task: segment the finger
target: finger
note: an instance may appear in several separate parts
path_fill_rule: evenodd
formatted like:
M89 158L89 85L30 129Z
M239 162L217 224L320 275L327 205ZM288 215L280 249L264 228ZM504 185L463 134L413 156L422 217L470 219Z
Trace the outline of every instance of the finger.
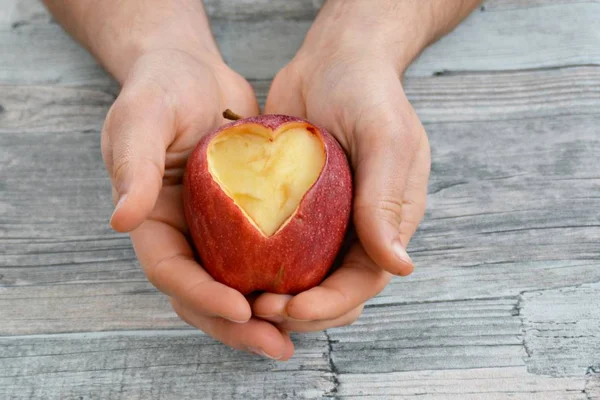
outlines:
M160 192L154 208L148 218L160 222L170 225L185 235L188 230L187 222L182 208L183 203L182 196L182 185L176 185L172 186L164 186Z
M279 330L270 323L256 319L251 319L247 322L242 324L237 324L224 319L197 314L191 309L176 299L171 300L174 309L181 319L187 323L201 330L217 340L233 348L240 350L248 351L273 359L283 361L287 360L294 354L294 347L287 332L283 332Z
M237 291L213 280L194 260L192 250L182 233L168 224L148 219L139 227L131 233L132 242L137 256L150 282L160 290L170 296L174 297L197 313L212 316L219 316L235 322L242 323L248 321L251 316L251 309L244 296Z
M429 143L426 134L421 141L409 173L403 200L402 220L400 226L400 239L403 244L408 244L416 231L419 224L424 216L427 202L427 188L431 164L431 160Z
M293 68L293 64L289 64L277 74L273 81L269 91L265 106L265 114L280 114L294 116L302 118L306 118L306 109L301 94L299 74Z
M355 244L344 259L343 265L319 285L295 296L280 295L269 293L263 294L256 299L253 305L253 314L277 323L282 323L290 319L304 322L326 320L334 320L343 316L355 309L380 292L390 281L391 275L374 264L359 244Z
M165 151L175 136L174 113L163 93L152 89L125 88L109 111L102 131L102 154L118 199L111 220L111 225L116 231L125 232L133 230L143 221L153 208L162 185L165 165Z
M386 100L381 106L363 114L361 120L356 124L357 138L357 154L355 159L355 176L356 190L354 206L354 221L357 234L367 253L374 262L391 273L399 275L408 275L414 270L413 263L405 249L407 243L403 241L399 234L403 215L404 197L409 172L421 140L425 135L422 127L398 84L397 87L389 87Z
M287 319L277 324L280 329L284 329L293 332L311 332L322 331L327 329L349 325L355 322L361 316L364 305L360 305L344 315L335 319L328 320L306 321L299 321L291 319ZM263 318L266 320L272 322L269 318Z

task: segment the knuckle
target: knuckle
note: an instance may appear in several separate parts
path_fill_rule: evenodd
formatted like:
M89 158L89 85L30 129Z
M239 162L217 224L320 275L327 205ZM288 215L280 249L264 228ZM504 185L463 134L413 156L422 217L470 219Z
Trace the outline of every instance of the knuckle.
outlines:
M129 166L131 165L131 161L128 155L125 154L121 151L113 155L111 162L111 176L115 182L119 183L124 181L127 174L129 170ZM116 190L119 190L118 186Z
M354 309L349 312L344 316L336 323L334 323L332 327L339 327L351 325L357 321L360 317L362 314L363 309L364 305L360 305Z
M102 158L106 168L110 175L112 175L112 150L110 140L107 135L103 132L101 136L101 152Z
M113 124L115 109L116 101L110 108L105 119L102 129L101 134L101 153L107 170L111 173L112 169L112 146L111 133L113 130L114 122Z
M386 131L388 136L386 139L386 144L393 146L408 154L412 154L418 148L419 140L419 136L418 134L408 121L403 118L393 124L395 125Z
M377 211L386 215L400 215L402 211L403 205L401 198L393 196L381 196L376 199L376 209Z
M110 135L120 135L122 130L134 119L139 120L146 120L148 115L163 115L172 117L173 112L172 105L173 103L166 91L157 85L145 83L125 86L113 104L108 113L105 122L104 130Z
M174 295L174 294L168 284L174 274L172 265L180 261L185 261L189 259L189 257L181 254L177 254L172 256L164 258L160 260L145 270L149 282L162 292L168 295Z
M359 319L362 314L364 306L365 305L360 305L360 306L356 308L351 312L349 316L349 320L348 324L351 324L355 322Z
M173 310L178 316L180 318L183 320L184 319L182 315L183 314L183 310L181 304L175 298L171 297L170 296L169 301Z
M385 110L374 113L373 117L369 119L369 129L372 133L365 140L374 141L377 147L381 149L398 149L405 153L411 154L418 148L424 131L417 117L405 111L400 111L390 108L386 108Z
M155 172L156 181L161 183L164 176L165 170L164 164L153 158L146 155L140 154L134 155L131 147L125 145L117 151L113 152L111 170L112 171L111 176L117 185L121 184L126 181L130 174L134 173L133 169L135 168L153 171Z
M354 212L357 218L364 219L371 219L375 218L391 225L396 229L398 228L401 221L403 206L403 202L400 196L379 195L372 199L361 197L356 199L354 206Z
M374 289L373 296L375 296L381 293L389 283L391 279L391 275L385 271L380 269L380 273L375 285L374 284Z
M173 298L170 298L170 300L171 306L173 310L180 319L188 325L193 327L194 325L191 320L188 316L186 311L179 301Z
M181 291L183 292L179 294L181 298L187 300L188 302L192 302L195 300L201 300L206 298L205 290L203 294L203 289L206 289L206 286L213 282L209 280L201 280L195 282L191 284L186 288Z

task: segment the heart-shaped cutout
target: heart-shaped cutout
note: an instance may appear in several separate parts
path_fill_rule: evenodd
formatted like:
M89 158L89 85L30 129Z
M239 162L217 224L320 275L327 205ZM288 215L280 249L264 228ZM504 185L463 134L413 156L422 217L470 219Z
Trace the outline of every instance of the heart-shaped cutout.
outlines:
M271 236L283 226L296 211L305 194L317 180L325 164L325 150L320 134L314 129L296 125L281 127L275 131L257 124L243 127L235 127L225 130L212 139L208 147L208 165L210 173L223 190L245 214L252 224L266 236Z

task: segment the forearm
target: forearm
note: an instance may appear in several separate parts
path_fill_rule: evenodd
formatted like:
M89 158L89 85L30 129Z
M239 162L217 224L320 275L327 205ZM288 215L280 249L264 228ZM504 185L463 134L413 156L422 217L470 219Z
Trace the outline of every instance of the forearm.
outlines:
M312 46L328 46L330 51L339 51L341 47L355 51L366 51L377 57L391 57L402 73L425 47L449 32L458 25L482 0L327 0L307 37L307 42L316 41Z
M92 53L107 70L119 81L123 82L131 66L143 54L157 50L178 50L203 57L207 56L220 59L219 53L211 33L209 24L201 1L193 0L64 0L42 0L64 29Z

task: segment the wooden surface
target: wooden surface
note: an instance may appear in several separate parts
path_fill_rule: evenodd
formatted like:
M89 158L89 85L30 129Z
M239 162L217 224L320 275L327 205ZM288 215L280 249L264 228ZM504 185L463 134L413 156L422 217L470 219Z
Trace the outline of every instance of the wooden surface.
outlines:
M298 354L288 363L276 363L230 350L180 322L163 296L144 280L127 237L110 231L107 223L111 210L109 184L99 152L99 129L119 87L55 24L36 0L0 0L0 399L263 399L328 398L410 399L504 399L583 400L600 399L600 1L553 0L489 0L453 33L427 50L408 72L405 87L431 138L433 160L428 213L409 250L418 267L411 277L395 279L381 295L369 302L362 317L352 326L293 336ZM241 1L206 0L218 42L227 61L251 80L263 101L272 76L295 52L323 0L245 0Z

